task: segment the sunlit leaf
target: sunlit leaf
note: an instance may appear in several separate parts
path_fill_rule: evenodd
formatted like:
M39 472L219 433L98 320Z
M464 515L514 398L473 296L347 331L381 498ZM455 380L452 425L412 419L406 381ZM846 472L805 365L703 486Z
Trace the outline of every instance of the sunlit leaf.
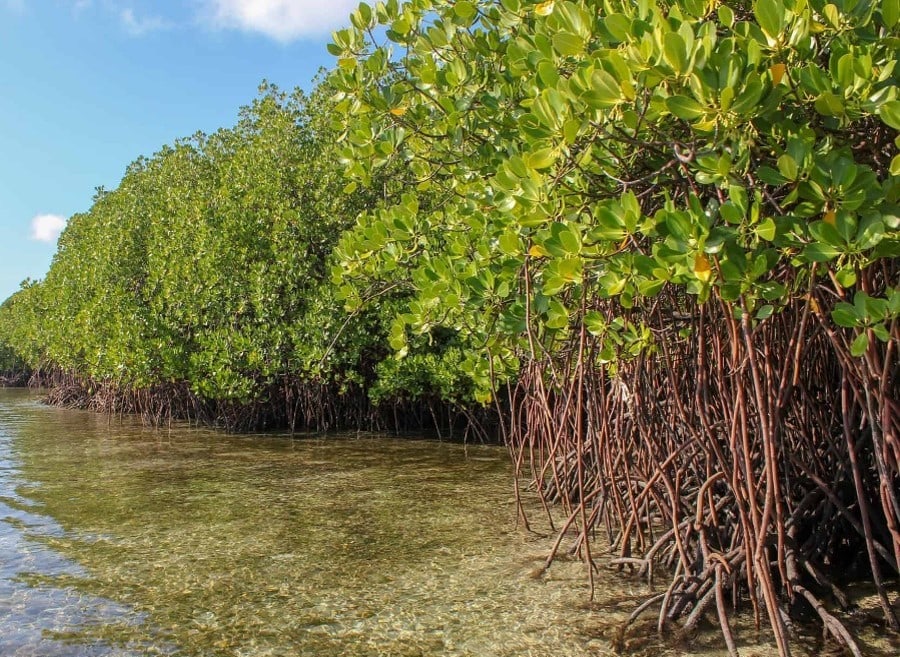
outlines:
M534 7L534 12L539 16L546 16L550 15L553 11L555 6L555 0L547 0L547 1L539 3Z
M709 260L703 253L699 253L695 256L693 270L698 279L704 282L709 282L712 277L712 268Z

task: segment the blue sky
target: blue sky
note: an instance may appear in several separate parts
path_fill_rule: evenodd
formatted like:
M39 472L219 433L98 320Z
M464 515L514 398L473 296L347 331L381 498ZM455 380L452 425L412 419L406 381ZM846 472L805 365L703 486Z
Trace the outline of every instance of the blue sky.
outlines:
M55 250L58 231L70 215L89 209L96 186L115 187L128 164L140 155L149 155L177 138L234 124L240 106L252 101L263 78L284 88L308 87L319 68L333 65L325 48L332 30L341 27L359 0L0 0L0 300L9 297L26 277L43 278Z

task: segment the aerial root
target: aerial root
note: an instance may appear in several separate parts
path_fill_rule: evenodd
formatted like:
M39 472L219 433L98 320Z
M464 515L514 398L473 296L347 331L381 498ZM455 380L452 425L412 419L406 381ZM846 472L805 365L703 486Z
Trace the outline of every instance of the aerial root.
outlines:
M664 600L666 593L660 593L646 600L634 610L625 623L625 627L629 626L637 620L643 613L662 600Z
M728 619L725 603L725 599L722 574L726 566L720 563L715 570L716 575L715 596L718 619L728 651L730 657L738 657L738 653L731 628Z
M836 617L829 613L820 600L807 589L798 583L792 586L793 591L797 593L806 599L816 612L823 623L825 630L840 643L847 647L855 657L862 657L862 653L851 635L846 628Z

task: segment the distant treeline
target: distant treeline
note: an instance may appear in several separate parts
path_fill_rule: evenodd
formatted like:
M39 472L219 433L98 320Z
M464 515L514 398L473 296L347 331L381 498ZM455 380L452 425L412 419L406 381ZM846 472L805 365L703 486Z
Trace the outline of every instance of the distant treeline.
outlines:
M389 325L411 291L399 283L374 294L365 307L348 314L331 279L334 246L362 210L394 202L410 180L405 166L388 167L367 186L349 190L336 154L337 135L331 127L333 89L321 85L309 96L299 92L288 95L265 85L256 101L241 111L237 125L211 135L197 134L132 163L116 190L98 190L90 211L71 217L45 280L27 283L0 308L0 366L11 373L31 369L38 383L52 386L55 401L107 410L132 410L156 419L179 416L243 430L268 427L322 430L335 427L402 428L461 425L472 403L472 390L459 366L467 352L451 330L425 335L406 359L398 359L388 344Z
M0 387L7 386L23 386L27 384L31 375L30 371L21 357L19 357L12 347L4 343L0 342Z

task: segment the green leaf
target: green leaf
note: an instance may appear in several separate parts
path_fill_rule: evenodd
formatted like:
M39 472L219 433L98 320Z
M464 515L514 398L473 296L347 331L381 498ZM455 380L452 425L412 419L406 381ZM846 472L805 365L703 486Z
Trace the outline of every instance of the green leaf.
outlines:
M688 214L683 212L668 212L665 218L665 225L670 235L683 242L685 242L692 237L692 224Z
M558 32L552 36L552 43L555 50L562 56L575 56L581 54L584 48L584 40L580 37L574 34L567 32Z
M556 65L552 62L548 60L542 60L538 66L538 79L545 88L555 87L558 83L560 78Z
M864 298L864 302L866 309L866 313L869 318L879 321L886 319L889 311L889 307L887 299L884 298L874 297L866 295Z
M549 148L543 148L528 154L524 157L527 167L534 169L544 169L553 165L557 158L557 153L555 149Z
M475 16L477 12L475 5L471 2L467 0L460 0L453 5L454 12L457 16L465 20L469 20Z
M588 311L584 316L583 322L588 331L595 336L602 336L606 329L606 323L602 315L596 311Z
M730 224L739 224L743 220L744 216L740 209L730 202L725 202L719 209L720 214L725 221Z
M839 326L847 328L851 328L859 325L859 320L854 305L844 302L837 304L831 314L833 321Z
M566 143L570 145L574 144L581 129L582 123L580 119L570 119L563 125L563 135Z
M767 36L774 40L778 38L781 34L785 25L785 9L783 3L779 0L758 0L753 10L760 27Z
M855 357L860 357L864 355L868 347L869 341L867 332L863 331L855 338L851 345L850 350L851 355Z
M602 296L606 298L620 294L624 289L627 283L627 279L615 272L607 272L601 276L597 280Z
M564 277L555 275L545 272L543 277L543 281L541 287L541 292L547 296L554 296L564 289L565 289L569 282Z
M887 327L883 324L879 323L872 326L871 328L873 332L880 341L887 343L891 341L891 335Z
M394 21L391 26L392 30L400 35L406 35L411 29L411 24L406 18L402 17Z
M677 95L666 98L666 105L670 112L679 118L690 121L699 118L705 114L704 108L695 100L686 96L681 95Z
M855 241L856 247L862 250L866 250L874 247L884 238L886 233L884 224L879 217L874 217L863 221L859 228Z
M561 260L555 260L552 264L556 269L561 277L568 282L580 283L582 280L582 259L579 257L568 257Z
M647 279L649 280L644 280L638 283L638 290L640 294L646 297L652 297L657 295L664 287L667 281L660 279Z
M774 312L774 306L768 304L762 306L757 310L756 315L756 319L760 320L764 320L770 317Z
M883 122L889 126L897 130L900 130L900 100L892 100L881 105L879 109L879 114Z
M775 240L776 232L776 225L774 221L770 216L756 226L755 231L760 238L770 242Z
M834 247L844 247L845 241L835 226L825 221L815 221L809 225L809 230L812 236L819 242Z
M792 181L797 179L798 169L797 162L789 154L785 153L778 158L777 163L779 172L788 180Z
M859 291L854 296L853 303L857 316L864 322L868 320L869 316L868 308L870 297L865 292Z
M895 26L900 18L900 0L882 0L882 4L881 6L884 23L887 28L891 28Z
M733 10L726 5L720 4L717 10L717 14L720 22L724 25L729 27L733 26L735 18Z
M840 285L845 288L849 288L856 284L857 280L857 273L851 268L840 269L835 275L835 278Z
M737 96L731 108L731 111L741 114L755 115L759 110L758 106L764 91L764 85L758 73L752 72L747 77L744 87Z
M758 286L762 297L767 300L772 301L785 298L787 291L786 286L774 281L767 281Z
M685 42L681 35L676 32L667 32L664 37L663 46L663 52L667 61L676 73L683 76L688 71L688 55Z
M623 95L622 90L617 80L605 70L599 69L593 72L591 78L591 88L581 95L581 99L590 106L595 109L604 109L613 107L623 99Z
M550 301L547 313L547 317L546 326L551 329L560 329L568 326L569 319L567 310L559 300L554 299Z
M632 20L627 16L621 13L614 13L607 16L604 21L605 26L616 41L622 42L627 41L631 35Z
M812 262L826 262L831 260L839 255L841 251L830 245L819 243L813 243L806 246L804 250L804 255L806 259Z
M836 28L840 28L840 10L833 4L825 4L823 11L824 15L832 27Z
M628 232L624 219L619 208L620 212L615 212L616 208L605 205L597 209L595 218L596 226L590 230L591 239L596 240L621 241L625 237Z
M522 251L518 235L512 231L508 231L501 235L498 241L498 245L503 253L510 255L519 255Z
M854 59L853 55L848 53L839 58L836 69L836 80L841 87L848 88L853 85L854 73L853 69Z
M815 100L814 105L816 111L825 116L841 116L844 112L844 103L843 98L833 93L823 93Z
M560 243L565 252L572 255L580 253L581 249L581 238L579 232L574 228L561 223L555 223L551 230L554 236Z
M774 186L780 186L788 182L788 179L783 176L780 172L767 166L761 166L757 171L757 175L759 179L768 184Z

